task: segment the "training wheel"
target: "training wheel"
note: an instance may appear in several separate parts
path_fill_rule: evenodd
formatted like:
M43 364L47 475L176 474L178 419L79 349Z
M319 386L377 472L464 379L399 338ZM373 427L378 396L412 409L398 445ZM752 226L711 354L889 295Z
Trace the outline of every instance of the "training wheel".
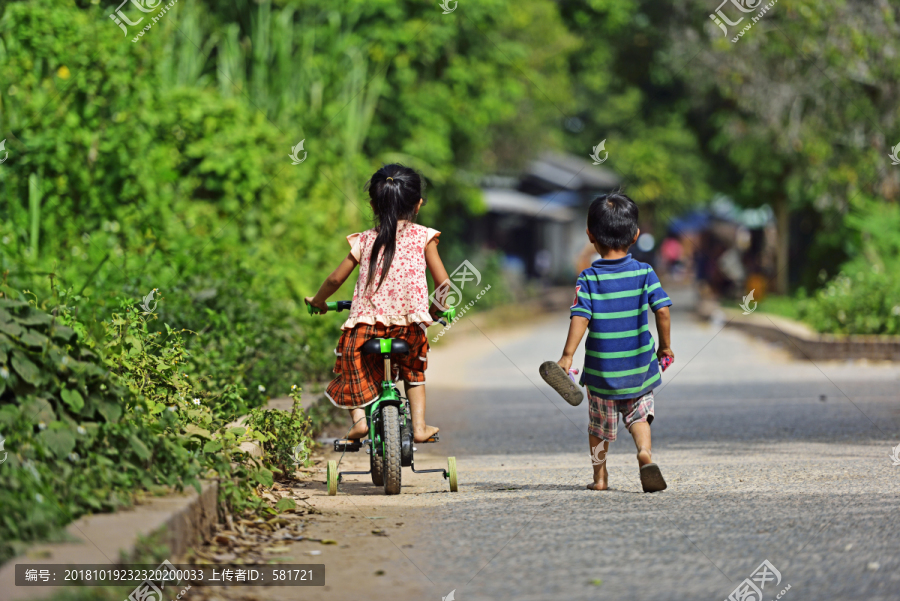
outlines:
M333 496L337 494L338 478L337 461L331 460L327 462L326 478L328 493L329 496Z
M451 492L457 492L458 490L457 472L456 467L456 461L455 457L448 457L448 476L450 487Z

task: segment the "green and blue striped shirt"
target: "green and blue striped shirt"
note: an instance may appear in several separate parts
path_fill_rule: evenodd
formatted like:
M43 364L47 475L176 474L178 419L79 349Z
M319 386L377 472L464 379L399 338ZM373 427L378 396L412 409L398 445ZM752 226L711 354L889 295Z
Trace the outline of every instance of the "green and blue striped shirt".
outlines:
M590 319L585 349L585 362L581 381L593 394L610 399L628 399L642 396L659 385L661 378L653 339L649 331L649 312L672 305L652 267L633 259L630 254L620 259L610 260L599 259L581 273L577 281L575 302L571 308L571 315Z

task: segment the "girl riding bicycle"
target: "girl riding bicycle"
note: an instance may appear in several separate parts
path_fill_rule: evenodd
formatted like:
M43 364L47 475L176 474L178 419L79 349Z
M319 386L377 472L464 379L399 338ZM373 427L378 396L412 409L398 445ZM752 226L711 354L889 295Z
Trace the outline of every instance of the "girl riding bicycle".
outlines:
M351 250L332 274L328 276L315 296L306 298L306 302L323 313L327 312L326 300L338 290L356 267L360 267L349 317L342 327L343 332L336 349L335 378L327 387L326 395L336 406L349 409L354 423L346 438L358 439L369 433L364 408L379 398L384 369L380 356L361 354L361 345L373 338L394 338L406 340L411 350L393 361L392 379L402 378L410 404L414 441L425 442L440 430L425 424L425 372L429 347L424 326L433 324L435 313L441 310L448 288L439 289L430 307L425 268L429 270L435 282L446 282L449 278L437 251L440 232L414 223L420 209L424 205L422 177L414 170L398 164L390 164L379 169L366 184L376 221L375 228L347 236Z

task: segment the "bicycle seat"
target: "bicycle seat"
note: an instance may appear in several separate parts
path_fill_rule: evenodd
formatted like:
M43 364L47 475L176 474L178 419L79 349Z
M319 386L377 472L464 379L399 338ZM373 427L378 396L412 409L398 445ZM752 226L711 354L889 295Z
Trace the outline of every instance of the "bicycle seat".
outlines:
M361 348L362 354L407 354L410 350L409 344L405 340L388 338L386 339L374 338L367 341Z

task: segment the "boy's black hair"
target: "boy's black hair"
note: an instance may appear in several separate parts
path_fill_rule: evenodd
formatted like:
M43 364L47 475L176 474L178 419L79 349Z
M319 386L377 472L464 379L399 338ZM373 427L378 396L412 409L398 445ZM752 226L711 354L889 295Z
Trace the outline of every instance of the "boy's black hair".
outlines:
M618 190L613 192L599 196L591 203L588 213L588 229L596 242L602 247L616 250L625 251L631 246L638 229L639 210L635 202L622 192Z
M375 290L379 288L388 274L396 248L396 233L398 221L402 219L413 221L416 216L415 210L420 199L424 199L425 182L423 177L413 169L399 164L384 165L374 174L366 185L377 222L377 235L372 248L366 285L370 286L375 278L379 253L383 251L379 277Z

